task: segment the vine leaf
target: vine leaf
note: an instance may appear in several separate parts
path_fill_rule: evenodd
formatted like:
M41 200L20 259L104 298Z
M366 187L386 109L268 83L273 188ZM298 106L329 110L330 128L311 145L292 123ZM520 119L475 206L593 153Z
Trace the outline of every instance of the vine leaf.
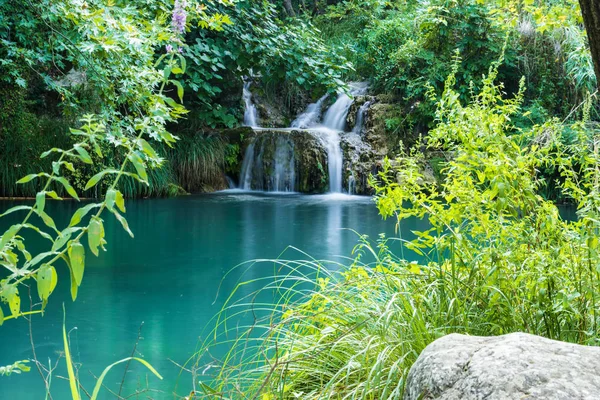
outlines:
M87 233L88 237L88 244L92 253L97 256L99 255L98 247L103 245L104 239L104 230L103 225L101 220L97 218L93 218L89 224Z
M72 278L74 278L76 285L80 286L83 277L85 265L85 250L82 244L78 242L71 242L68 252L72 274Z
M36 206L39 212L43 212L45 207L46 193L43 191L36 194Z
M40 298L43 302L42 308L45 308L46 303L49 297L52 293L57 283L57 275L56 271L54 267L49 265L44 265L37 271L37 284L38 294Z

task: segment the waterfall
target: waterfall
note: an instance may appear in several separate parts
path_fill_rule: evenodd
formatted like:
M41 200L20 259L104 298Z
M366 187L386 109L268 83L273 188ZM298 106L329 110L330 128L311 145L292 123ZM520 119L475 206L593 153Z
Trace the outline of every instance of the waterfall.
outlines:
M319 139L327 155L327 164L330 193L341 193L345 191L343 185L343 154L341 146L341 135L346 129L346 120L355 96L366 94L368 87L366 83L349 83L349 93L339 92L335 102L325 111L321 122L322 109L328 95L323 96L316 102L309 105L292 123L289 129L270 130L256 129L257 136L252 139L245 151L238 187L245 190L254 190L284 192L293 192L296 188L296 181L303 178L297 176L294 143L289 132L294 129L308 129L307 133ZM258 128L256 107L253 103L250 83L247 79L244 84L243 98L245 105L244 124L254 128ZM365 102L358 111L353 132L360 132L364 125L365 113L372 102ZM356 192L356 179L353 175L348 178L347 191L352 194ZM362 142L358 133L356 139Z
M258 127L258 114L257 109L252 100L252 94L250 90L251 80L245 80L243 87L243 99L245 106L244 118L243 122L245 126L254 127Z
M236 187L235 183L234 182L231 177L227 176L225 176L226 181L229 189L235 189Z
M283 134L263 134L255 138L248 146L245 153L244 160L240 177L240 188L246 190L254 190L284 192L293 192L295 188L296 176L295 166L294 145L287 135Z
M316 125L321 115L321 111L323 103L327 98L329 94L327 94L322 97L315 103L310 104L304 112L302 113L292 122L291 127L305 129Z
M334 193L342 193L342 174L343 156L340 144L340 139L339 132L328 128L319 128L313 132L321 139L325 146L327 157L329 181L329 192Z
M352 132L357 134L361 134L363 130L365 122L365 116L367 111L373 102L374 101L368 101L361 105L361 106L357 112L356 120L354 128Z
M244 154L243 163L240 176L240 188L249 190L251 187L252 172L254 164L254 155L255 143L253 140L248 146Z
M322 126L327 129L323 130L323 138L326 145L328 157L328 169L330 184L330 193L342 193L342 178L343 156L340 144L339 132L345 130L347 116L354 99L345 93L340 92L335 102L327 111L324 116ZM350 83L350 94L353 96L365 94L368 88L367 83Z
M336 101L326 112L323 119L323 126L333 130L344 131L346 126L346 119L349 110L354 100L353 98L342 92L339 92ZM353 96L361 95L365 94L368 88L367 83L350 83L350 94Z
M351 174L348 178L348 194L352 195L356 193L356 182L354 174L354 172L351 172Z

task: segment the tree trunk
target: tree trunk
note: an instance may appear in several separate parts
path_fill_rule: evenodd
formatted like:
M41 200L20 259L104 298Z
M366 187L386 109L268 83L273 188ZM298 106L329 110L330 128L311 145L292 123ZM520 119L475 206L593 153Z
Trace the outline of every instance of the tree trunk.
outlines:
M283 0L283 5L289 17L294 17L296 16L291 0Z
M594 66L597 82L600 88L600 0L579 0L580 5L587 34Z

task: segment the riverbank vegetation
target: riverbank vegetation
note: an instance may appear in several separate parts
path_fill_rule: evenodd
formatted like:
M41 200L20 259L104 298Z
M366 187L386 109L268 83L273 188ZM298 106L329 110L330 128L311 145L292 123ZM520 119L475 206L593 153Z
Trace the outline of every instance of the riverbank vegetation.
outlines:
M598 61L587 37L578 1L507 1L449 0L388 2L382 0L184 1L46 1L17 3L0 0L0 197L35 197L31 204L1 210L0 217L22 215L21 221L5 228L0 239L0 324L5 330L13 319L42 314L59 280L69 281L72 300L76 299L90 253L97 256L107 242L105 218L113 217L133 236L125 217L125 198L167 196L227 188L227 177L239 174L243 137L253 130L242 130L244 81L255 85L266 127L290 126L290 118L327 93L345 93L349 80L368 80L371 88L361 104L379 103L368 118L386 144L369 182L381 216L396 219L398 229L410 219L428 220L429 229L413 232L413 237L380 237L377 243L362 235L348 264L275 260L275 274L260 292L248 294L239 284L185 369L192 372L192 398L329 398L388 399L401 397L409 368L426 345L446 333L493 335L522 331L576 343L597 346L600 335L599 224L600 203ZM97 198L76 211L62 230L47 213L46 200ZM64 349L73 399L82 398L64 333ZM25 232L41 236L49 245L43 251L31 250ZM33 360L49 394L53 370ZM576 206L577 216L562 216L557 199ZM435 157L437 181L429 179L423 167ZM235 318L252 313L255 323L241 328ZM23 363L7 364L1 374L27 370ZM212 359L212 348L229 348L225 358ZM393 240L402 242L400 255L389 248ZM254 301L267 292L275 303ZM38 298L26 304L30 288Z
M217 393L226 398L252 398L263 393L263 398L335 398L386 399L401 398L409 368L423 349L435 339L450 333L490 336L516 332L527 332L558 340L596 346L600 339L598 253L598 181L598 128L589 118L592 99L588 98L579 112L580 121L568 126L555 119L528 129L519 129L513 121L521 113L525 95L524 79L516 95L508 97L498 79L500 62L494 65L484 79L482 88L468 103L462 102L455 74L461 69L459 58L440 98L428 93L436 104L436 128L429 133L429 148L454 154L444 165L444 181L440 187L424 184L419 152L401 154L393 168L389 162L380 176L382 184L372 179L377 191L376 202L382 216L396 219L399 227L411 218L428 219L430 229L413 232L414 238L380 238L376 244L363 237L348 265L330 268L337 263L274 261L278 274L258 293L245 293L231 298L195 361L201 370L212 347L227 344L232 347L212 378L200 386L207 399ZM577 216L562 216L558 206L538 194L548 183L539 171L549 168L557 170L563 180L555 188L578 204ZM244 329L229 322L245 312L255 314L255 323ZM397 255L389 249L390 242L402 240L405 252ZM279 301L273 304L255 303L265 291ZM577 139L567 146L562 139L567 131Z

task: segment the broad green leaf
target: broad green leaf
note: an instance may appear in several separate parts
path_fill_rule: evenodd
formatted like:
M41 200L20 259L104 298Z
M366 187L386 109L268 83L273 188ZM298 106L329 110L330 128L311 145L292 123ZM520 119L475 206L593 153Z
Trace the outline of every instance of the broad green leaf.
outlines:
M37 215L41 218L45 225L55 230L56 230L56 226L52 218L46 213L42 211L36 209L35 211Z
M177 93L180 101L183 103L183 99L184 91L182 84L179 81L175 80L171 80L170 82L174 84L177 88Z
M20 179L15 183L19 184L23 184L31 181L39 176L39 174L30 174Z
M186 68L187 64L186 63L186 59L183 55L179 54L177 54L178 57L181 63L181 67L182 73L185 73Z
M67 228L61 232L59 234L54 242L52 247L52 251L57 251L63 247L71 237L73 232L80 230L82 229L78 227L70 227L68 228Z
M42 265L38 271L36 275L37 283L38 295L41 300L47 300L50 295L51 291L52 277L52 273L51 266L47 265Z
M121 212L125 213L126 211L125 205L124 198L121 192L117 190L116 195L116 199L115 201L117 206L121 211Z
M36 195L36 205L37 209L39 212L43 212L44 211L46 196L46 194L43 190L42 192L38 192Z
M128 158L133 164L136 170L138 175L146 182L148 178L146 170L142 159L136 152L133 152L129 154Z
M29 206L22 205L20 206L16 206L9 209L5 212L2 214L0 214L0 218L17 211L25 210L29 210L32 208Z
M6 231L5 232L0 239L0 249L1 249L12 240L17 233L21 227L20 223L12 226Z
M31 260L24 265L25 268L29 268L38 264L46 258L58 254L58 253L54 251L49 251L51 252L43 252L38 254Z
M85 148L78 144L74 145L74 147L75 151L76 150L79 155L79 157L84 163L89 164L93 164L92 160L88 152Z
M101 204L92 203L78 209L73 215L70 222L69 227L72 227L76 225L81 221L83 217L88 214L91 209L97 208L101 206Z
M62 200L62 198L58 196L56 192L54 191L49 191L45 193L51 198L57 200Z
M21 302L20 296L17 288L14 288L15 293L14 294L8 302L9 306L12 316L16 318L20 315L21 310L20 306Z
M55 180L61 183L65 188L69 195L77 200L79 200L79 198L76 192L67 180L66 178L62 177L54 177L54 181Z
M53 161L52 164L52 170L55 175L60 175L60 165L62 164L57 161Z
M57 285L58 281L58 278L56 270L53 266L50 266L51 274L50 293L51 294L52 294Z
M44 158L51 154L53 152L63 152L64 150L57 148L53 148L49 150L42 153L40 157L40 158Z
M139 362L149 369L155 376L162 380L163 379L161 375L146 361L140 358L134 357L128 357L118 361L106 367L98 379L95 386L90 400L96 400L103 383L103 381L106 375L113 367L122 363L127 362L131 360L134 360Z
M77 297L78 293L78 286L75 278L71 269L70 276L71 280L70 281L70 289L72 300L73 301L75 301Z
M21 240L16 239L14 242L21 253L25 256L26 260L26 261L30 261L32 258L31 254L27 251L25 246Z
M127 232L133 239L134 235L130 229L127 221L124 217L119 214L117 210L114 210L113 212L118 221L119 221L126 232Z
M139 143L144 153L148 156L153 159L157 159L159 157L158 156L155 151L149 143L145 140L140 138Z
M72 163L70 162L63 161L62 164L65 165L68 170L72 172L75 172L75 169Z
M117 192L115 189L109 189L105 197L105 203L108 210L112 212L116 200Z
M96 142L94 139L93 144L94 150L98 157L103 157L103 154L100 147Z
M91 188L97 184L102 178L102 177L108 173L109 173L109 170L104 170L94 175L87 183L85 187L85 190L87 190Z
M68 252L70 262L71 270L75 279L77 286L80 286L83 277L85 264L85 250L82 244L78 242L70 242Z
M104 236L104 230L102 222L99 218L92 218L88 227L87 235L88 237L88 244L92 253L97 256L99 256L98 247L102 245L103 240Z

